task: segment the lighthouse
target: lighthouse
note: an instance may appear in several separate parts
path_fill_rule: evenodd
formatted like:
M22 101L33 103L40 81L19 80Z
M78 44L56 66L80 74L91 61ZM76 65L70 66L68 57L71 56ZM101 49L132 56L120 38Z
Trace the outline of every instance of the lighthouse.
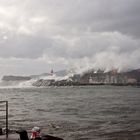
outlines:
M53 68L50 73L52 76L54 73Z

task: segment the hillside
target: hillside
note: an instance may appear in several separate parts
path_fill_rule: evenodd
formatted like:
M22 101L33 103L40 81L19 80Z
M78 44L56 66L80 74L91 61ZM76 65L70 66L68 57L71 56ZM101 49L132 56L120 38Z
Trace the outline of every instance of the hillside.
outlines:
M26 81L31 79L31 77L27 76L13 76L9 75L11 76L3 76L2 80L5 81Z

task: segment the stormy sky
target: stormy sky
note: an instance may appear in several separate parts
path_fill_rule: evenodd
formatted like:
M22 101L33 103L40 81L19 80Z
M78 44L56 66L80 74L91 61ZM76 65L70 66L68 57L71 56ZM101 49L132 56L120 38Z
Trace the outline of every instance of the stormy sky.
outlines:
M7 74L18 75L25 75L38 74L50 71L52 68L55 71L63 69L75 69L79 72L87 69L94 68L96 69L101 68L107 71L116 67L119 71L123 71L130 69L140 68L140 0L0 0L0 76Z

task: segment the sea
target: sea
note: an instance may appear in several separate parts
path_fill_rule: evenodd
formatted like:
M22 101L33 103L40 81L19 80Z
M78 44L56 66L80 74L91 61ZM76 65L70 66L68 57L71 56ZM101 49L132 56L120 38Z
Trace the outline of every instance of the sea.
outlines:
M0 87L0 101L4 100L8 101L9 107L9 128L16 130L21 129L25 129L29 131L35 126L37 126L41 128L42 133L49 134L55 136L61 137L65 140L140 140L140 87L128 86L89 86L49 87ZM3 128L5 126L5 122L1 119L0 124ZM0 112L0 117L4 116L3 112Z

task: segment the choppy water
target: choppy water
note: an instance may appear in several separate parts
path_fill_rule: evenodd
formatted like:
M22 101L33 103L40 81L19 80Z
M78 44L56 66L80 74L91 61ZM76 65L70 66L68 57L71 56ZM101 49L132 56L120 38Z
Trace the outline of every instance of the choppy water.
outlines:
M0 88L0 100L9 100L9 126L14 129L25 128L29 130L34 126L40 126L44 132L58 136L62 137L66 140L107 140L111 139L117 140L140 139L140 88L138 87L97 86L90 86L86 87L68 87L34 88ZM0 122L1 126L4 123Z

